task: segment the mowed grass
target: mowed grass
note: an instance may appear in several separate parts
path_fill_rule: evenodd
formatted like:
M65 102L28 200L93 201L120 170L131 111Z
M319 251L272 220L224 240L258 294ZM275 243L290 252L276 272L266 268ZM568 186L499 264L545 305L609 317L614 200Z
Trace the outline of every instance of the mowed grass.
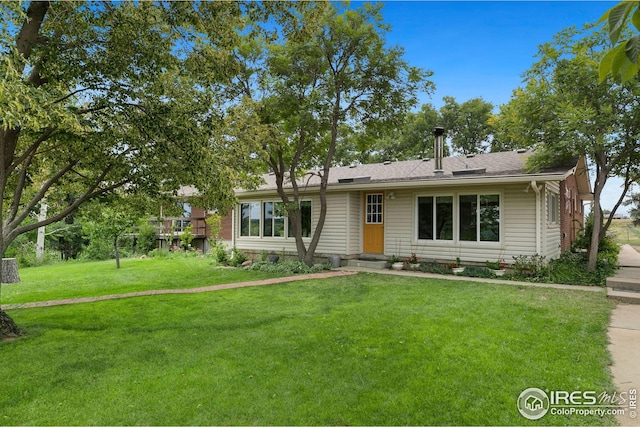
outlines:
M121 269L116 269L114 261L61 263L56 265L18 269L22 282L15 284L3 284L1 290L2 304L8 304L105 295L150 290L192 288L277 277L275 274L260 272L249 272L239 269L213 266L211 260L192 257L175 257L169 259L165 258L127 259L121 260Z
M28 334L23 338L1 343L0 424L11 425L591 425L614 424L613 418L547 415L536 422L522 418L516 407L517 396L529 386L552 390L614 390L609 376L606 330L612 304L600 293L361 274L352 276L187 295L163 295L57 307L14 310L8 312Z
M608 234L614 237L617 243L622 244L629 244L639 249L640 249L640 227L635 227L632 219L620 219L618 220L613 220L608 230Z

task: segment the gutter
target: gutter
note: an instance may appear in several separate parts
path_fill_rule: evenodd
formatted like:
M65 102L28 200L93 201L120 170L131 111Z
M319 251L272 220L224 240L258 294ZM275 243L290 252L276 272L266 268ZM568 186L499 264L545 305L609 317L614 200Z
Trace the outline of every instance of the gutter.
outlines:
M540 189L538 188L536 180L532 180L530 183L531 188L532 188L536 195L536 254L542 255L541 250L541 198Z
M361 191L375 189L405 189L431 187L470 185L501 184L528 183L532 182L561 181L566 178L567 173L561 171L560 173L542 174L511 175L485 176L477 176L451 177L434 179L394 180L379 180L381 181L370 180L365 183L360 182L348 183L329 183L327 192L354 191ZM277 194L277 188L268 188L249 191L237 191L236 195L244 197L249 196L267 194ZM319 190L319 186L311 186L304 189L304 193L309 194L315 193ZM287 190L292 188L290 186L284 189Z

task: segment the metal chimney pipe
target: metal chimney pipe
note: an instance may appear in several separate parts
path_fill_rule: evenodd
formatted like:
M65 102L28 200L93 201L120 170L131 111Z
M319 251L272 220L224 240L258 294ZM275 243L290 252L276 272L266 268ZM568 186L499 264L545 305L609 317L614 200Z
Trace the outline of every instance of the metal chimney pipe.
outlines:
M434 133L435 137L434 148L435 168L434 173L439 174L443 173L442 161L443 157L444 145L444 127L434 127Z

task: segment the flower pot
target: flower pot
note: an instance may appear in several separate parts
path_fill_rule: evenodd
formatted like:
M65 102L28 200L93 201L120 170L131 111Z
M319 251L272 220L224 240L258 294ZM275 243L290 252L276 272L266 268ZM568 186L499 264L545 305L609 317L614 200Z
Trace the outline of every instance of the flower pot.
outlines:
M505 270L501 269L497 270L493 270L493 273L497 276L499 277L504 275L505 274Z
M410 264L410 266L411 270L418 270L420 266L420 264L418 263L414 263Z
M452 268L453 273L455 274L459 274L463 272L465 268L463 267L455 267L457 268Z
M398 271L402 270L404 266L404 263L402 262L396 262L391 265L391 267L392 269Z

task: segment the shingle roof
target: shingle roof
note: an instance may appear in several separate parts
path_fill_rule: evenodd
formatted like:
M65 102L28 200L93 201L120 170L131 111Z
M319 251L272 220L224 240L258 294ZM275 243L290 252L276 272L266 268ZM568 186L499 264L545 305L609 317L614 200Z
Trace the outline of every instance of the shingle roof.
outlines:
M531 151L510 151L466 156L458 156L443 158L443 174L435 174L435 161L431 159L390 162L352 166L334 167L330 169L328 185L331 187L339 184L358 183L385 183L409 181L427 181L457 178L461 178L465 176L482 177L529 175L525 170L526 161L534 153ZM315 187L320 185L320 177L316 174L308 174L298 182L309 187ZM263 176L265 183L259 186L258 191L276 189L275 177L272 173ZM572 168L564 168L544 171L545 173L556 172L566 172Z

